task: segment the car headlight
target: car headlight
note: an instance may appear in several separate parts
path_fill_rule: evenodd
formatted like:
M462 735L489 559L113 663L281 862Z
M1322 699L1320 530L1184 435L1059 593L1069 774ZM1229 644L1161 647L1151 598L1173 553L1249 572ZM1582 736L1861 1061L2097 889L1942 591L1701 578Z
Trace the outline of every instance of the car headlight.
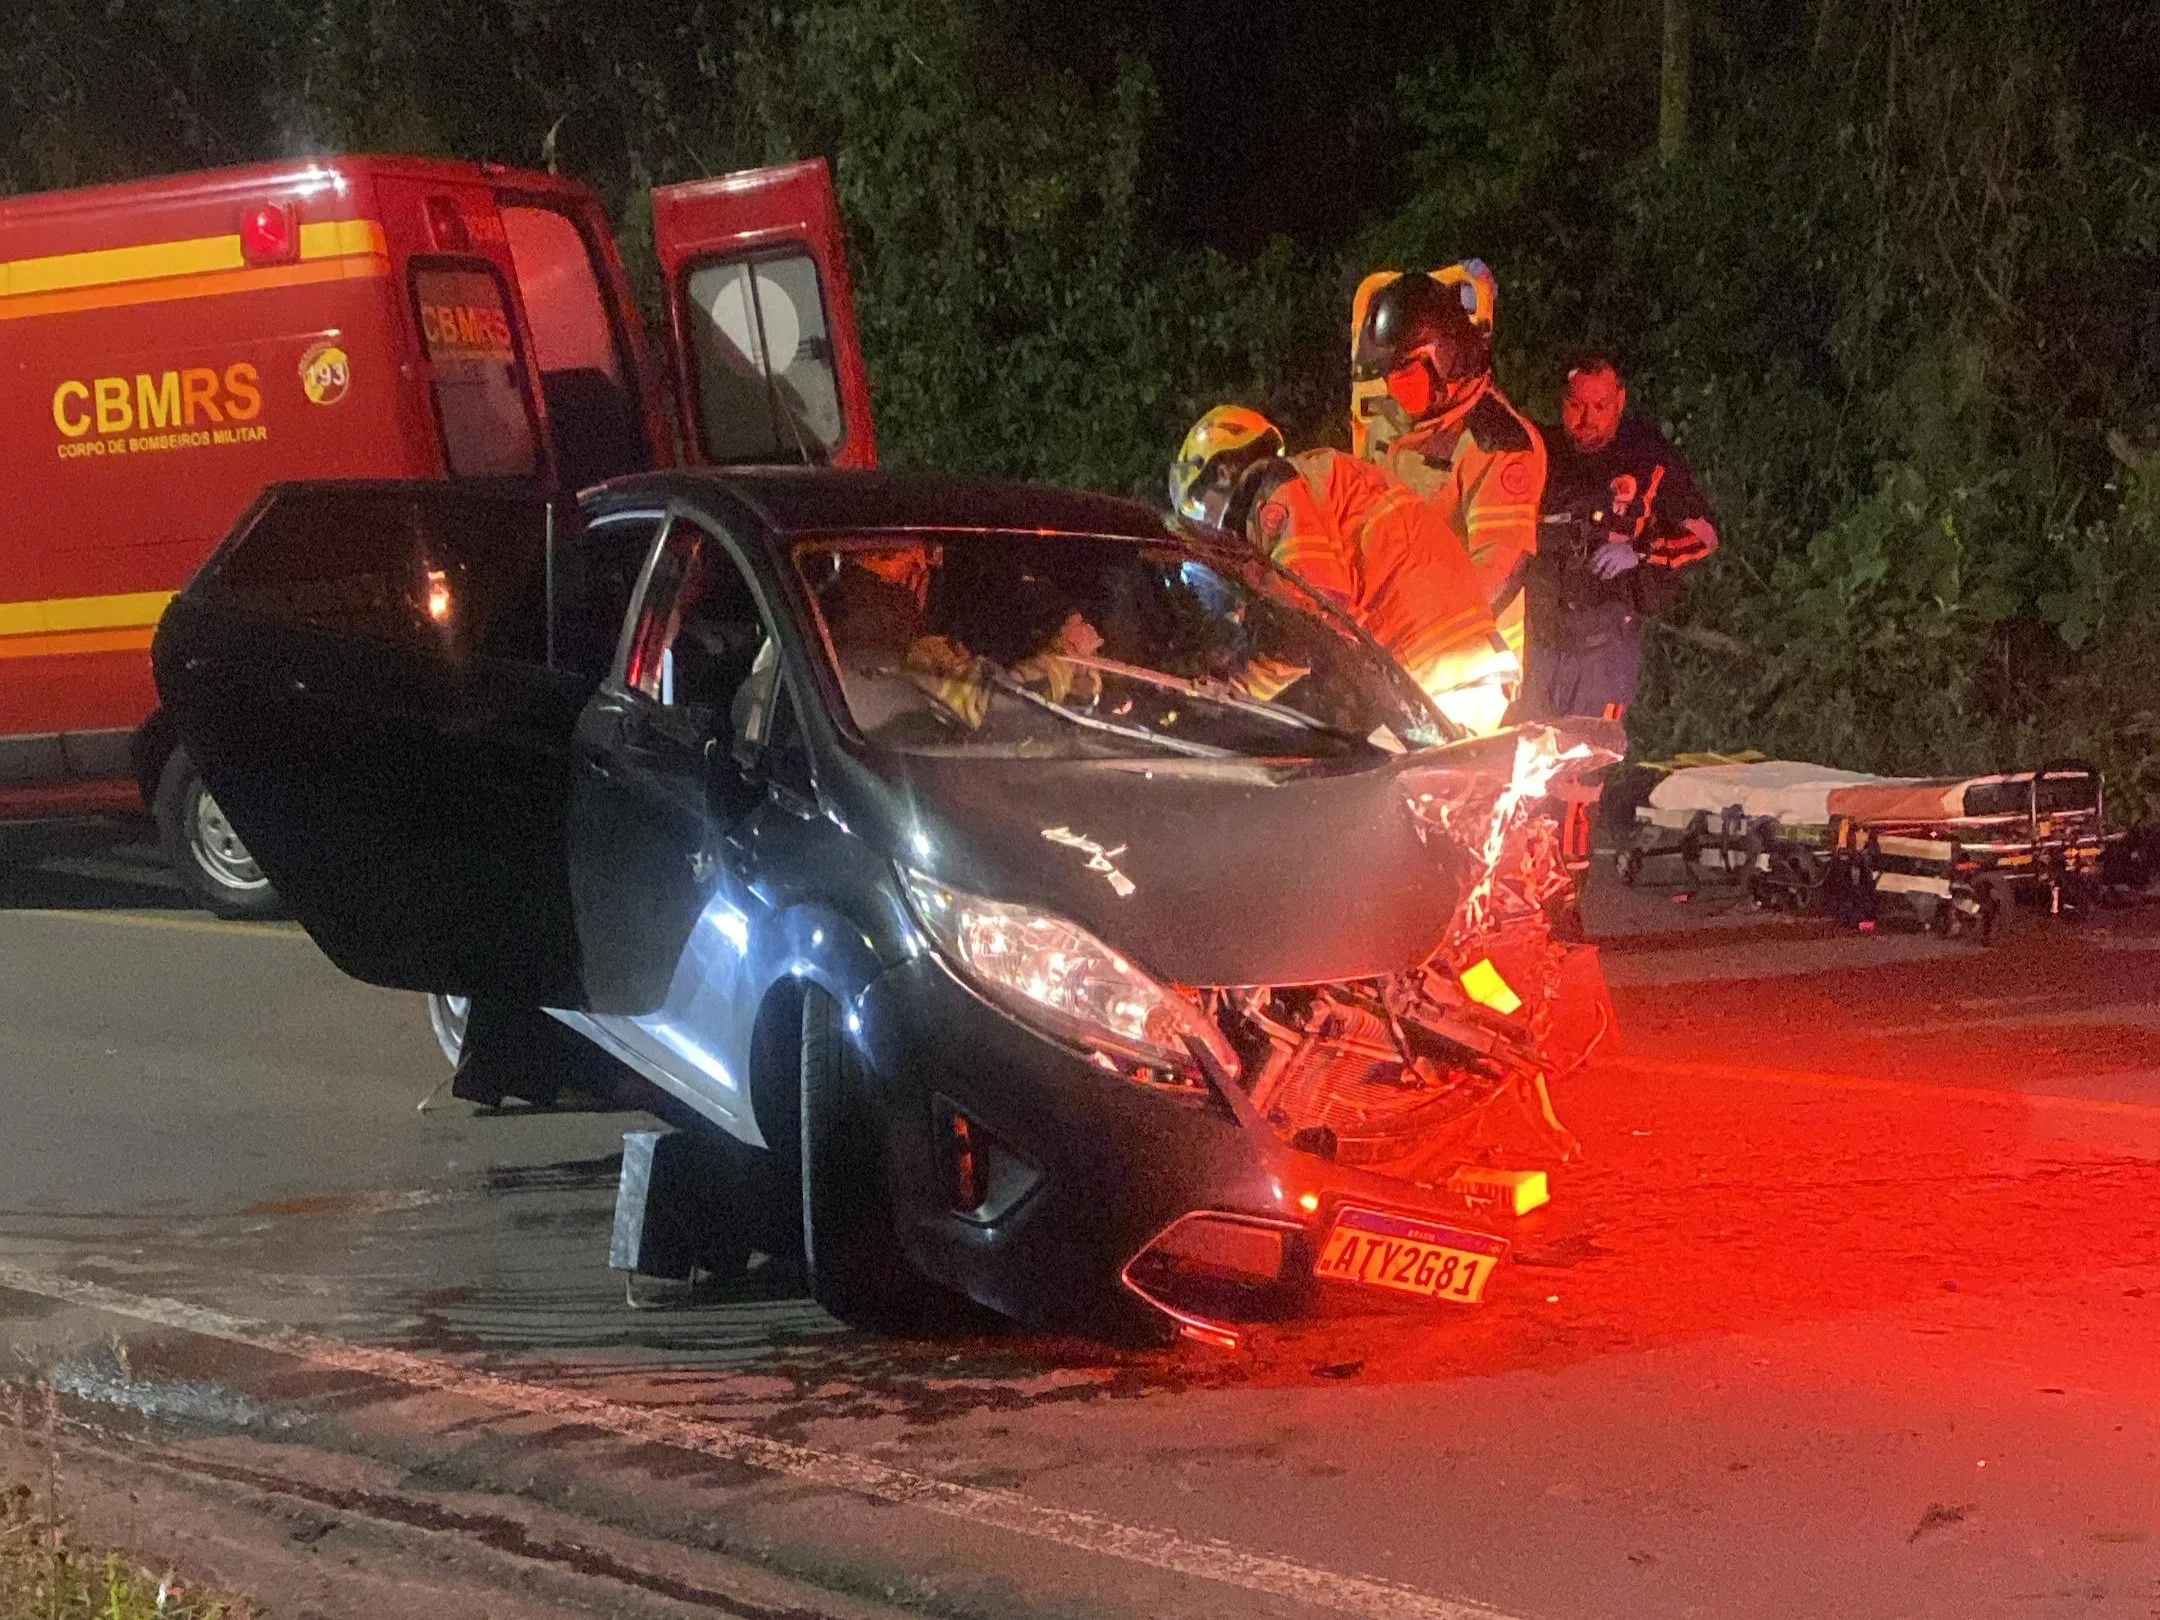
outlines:
M1119 953L1072 922L1030 907L992 900L952 889L918 872L904 868L905 885L915 913L938 948L965 977L1022 1020L1060 1039L1154 1068L1190 1071L1196 1046L1205 1051L1223 1074L1234 1079L1240 1069L1237 1054L1214 1022L1176 990L1158 982Z

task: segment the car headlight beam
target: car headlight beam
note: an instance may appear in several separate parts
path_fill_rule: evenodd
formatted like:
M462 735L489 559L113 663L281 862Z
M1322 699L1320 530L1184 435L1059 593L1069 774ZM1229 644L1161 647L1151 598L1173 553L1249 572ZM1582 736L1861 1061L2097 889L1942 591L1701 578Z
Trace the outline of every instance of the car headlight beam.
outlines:
M1198 1047L1225 1077L1236 1077L1239 1057L1214 1022L1180 992L1154 979L1119 952L1070 921L1028 906L993 900L952 889L919 872L903 868L905 887L915 914L939 951L964 977L1020 1019L1056 1038L1150 1067L1189 1072Z

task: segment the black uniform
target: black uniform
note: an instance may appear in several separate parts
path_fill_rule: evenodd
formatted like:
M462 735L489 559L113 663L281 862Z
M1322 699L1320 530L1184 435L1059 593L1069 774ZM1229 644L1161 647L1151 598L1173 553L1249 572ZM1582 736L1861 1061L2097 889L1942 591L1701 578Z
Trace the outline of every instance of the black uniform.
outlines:
M1685 459L1654 427L1625 417L1611 442L1599 451L1578 451L1559 428L1546 429L1550 457L1537 550L1525 573L1526 665L1523 693L1515 711L1520 719L1616 714L1634 701L1639 683L1643 618L1670 605L1678 596L1678 569L1709 551L1684 528L1689 519L1710 520L1710 510ZM1634 542L1646 561L1608 580L1598 578L1589 565L1599 546L1614 536Z

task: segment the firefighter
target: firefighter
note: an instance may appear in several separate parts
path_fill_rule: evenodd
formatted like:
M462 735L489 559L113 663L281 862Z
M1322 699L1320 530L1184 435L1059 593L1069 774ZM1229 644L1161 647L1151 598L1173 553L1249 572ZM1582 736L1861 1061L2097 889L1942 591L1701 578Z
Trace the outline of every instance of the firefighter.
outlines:
M1519 662L1501 639L1469 556L1427 503L1368 463L1331 448L1286 455L1281 433L1260 414L1238 406L1218 406L1191 429L1171 472L1171 499L1180 514L1241 536L1344 610L1404 667L1449 718L1473 733L1496 730L1519 678Z
M1507 401L1493 378L1490 331L1476 323L1458 288L1423 274L1408 274L1382 286L1371 297L1353 349L1353 375L1358 382L1382 382L1402 430L1383 442L1373 434L1368 452L1386 473L1420 496L1467 553L1508 647L1519 656L1523 645L1523 606L1512 585L1522 560L1536 549L1538 509L1546 478L1546 447L1538 430Z
M1706 501L1685 459L1653 426L1625 414L1627 389L1611 357L1598 353L1579 360L1567 373L1558 434L1554 436L1539 554L1524 575L1530 642L1519 719L1591 716L1620 720L1638 692L1644 620L1677 600L1682 572L1715 552L1719 539Z

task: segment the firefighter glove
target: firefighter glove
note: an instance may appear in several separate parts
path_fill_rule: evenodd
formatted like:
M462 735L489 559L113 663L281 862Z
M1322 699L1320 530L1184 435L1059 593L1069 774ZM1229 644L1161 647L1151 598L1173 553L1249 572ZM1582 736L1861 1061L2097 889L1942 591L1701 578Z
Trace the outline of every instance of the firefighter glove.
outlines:
M1640 565L1641 557L1633 541L1627 537L1615 535L1604 541L1589 560L1592 571L1599 579L1611 580Z

